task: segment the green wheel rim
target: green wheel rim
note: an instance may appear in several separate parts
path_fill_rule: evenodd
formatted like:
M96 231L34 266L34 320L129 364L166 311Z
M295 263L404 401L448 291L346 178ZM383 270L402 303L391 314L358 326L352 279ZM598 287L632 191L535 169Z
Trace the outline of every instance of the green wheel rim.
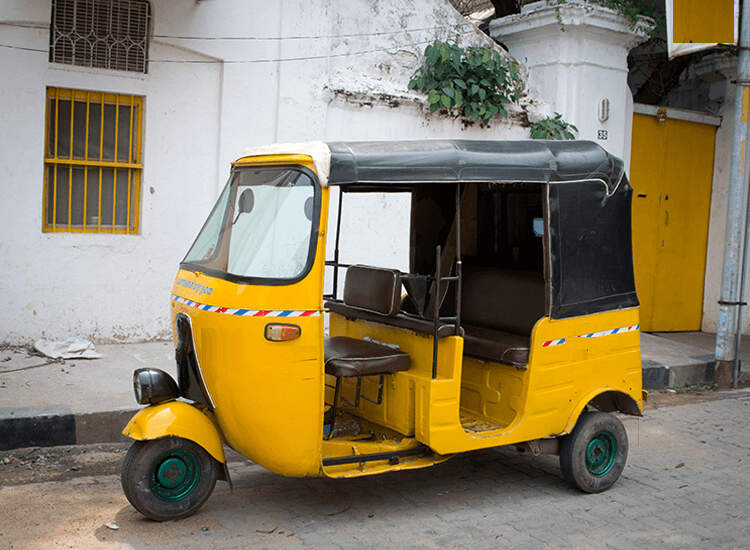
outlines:
M200 479L200 463L195 453L182 449L175 449L167 452L154 462L151 473L151 490L160 500L171 502L182 500L192 493Z
M601 477L607 474L612 468L615 462L618 448L616 439L610 432L600 432L592 437L587 446L586 451L586 467L591 474L597 477Z

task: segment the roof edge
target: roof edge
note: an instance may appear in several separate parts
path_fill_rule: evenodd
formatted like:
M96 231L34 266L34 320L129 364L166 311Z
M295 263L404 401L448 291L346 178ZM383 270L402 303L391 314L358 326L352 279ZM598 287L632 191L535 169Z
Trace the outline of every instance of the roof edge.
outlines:
M330 149L326 143L321 141L309 141L311 142L288 143L278 143L259 146L246 147L243 151L242 157L251 157L273 155L305 155L312 158L316 173L321 186L327 188L330 171L330 165L331 153Z

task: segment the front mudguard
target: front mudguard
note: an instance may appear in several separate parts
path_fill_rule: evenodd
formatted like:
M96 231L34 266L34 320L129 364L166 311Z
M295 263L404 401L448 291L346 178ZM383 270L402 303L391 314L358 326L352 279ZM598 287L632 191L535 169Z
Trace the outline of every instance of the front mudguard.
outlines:
M149 406L141 410L128 422L122 433L126 436L138 441L151 440L171 436L175 436L190 440L201 446L215 459L224 465L226 461L219 430L210 416L195 406L181 401L171 401L163 404Z

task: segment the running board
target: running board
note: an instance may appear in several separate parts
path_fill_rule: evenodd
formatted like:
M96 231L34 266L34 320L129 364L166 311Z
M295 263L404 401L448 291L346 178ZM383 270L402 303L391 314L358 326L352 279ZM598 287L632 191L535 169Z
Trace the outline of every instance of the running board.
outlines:
M323 458L323 466L329 466L356 463L360 463L381 460L389 460L390 464L394 465L399 463L399 458L409 456L424 455L429 450L425 447L418 447L418 448L381 453L366 454L340 457Z

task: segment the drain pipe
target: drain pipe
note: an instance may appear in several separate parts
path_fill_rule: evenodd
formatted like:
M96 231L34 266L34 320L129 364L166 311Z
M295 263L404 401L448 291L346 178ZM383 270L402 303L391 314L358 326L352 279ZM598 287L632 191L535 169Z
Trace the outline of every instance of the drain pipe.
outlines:
M720 387L727 388L731 385L733 366L738 354L736 332L742 328L738 326L739 317L740 297L739 281L747 201L746 150L750 111L750 0L741 3L739 52L731 165L723 263L721 296L719 307L715 357L716 361L715 381Z
M744 291L748 265L747 260L748 249L750 248L750 193L748 191L745 215L745 235L742 256L742 267L739 288L739 303L737 307L737 319L735 337L735 351L731 377L731 384L733 388L737 388L741 370L740 352L741 347L743 306L747 304L744 300Z

